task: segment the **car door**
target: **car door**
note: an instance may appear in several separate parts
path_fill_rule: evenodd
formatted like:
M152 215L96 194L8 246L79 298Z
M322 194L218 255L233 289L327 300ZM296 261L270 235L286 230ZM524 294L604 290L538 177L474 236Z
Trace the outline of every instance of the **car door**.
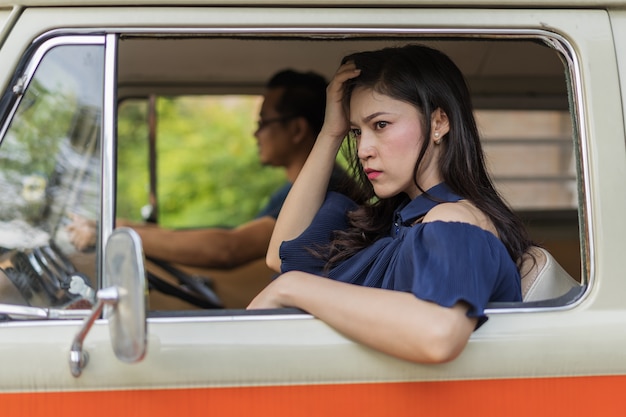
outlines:
M507 409L510 415L553 413L554 409L576 411L606 406L607 415L615 410L608 400L625 381L624 336L620 330L625 319L619 295L624 285L613 277L621 256L611 247L626 231L624 225L604 223L626 208L624 199L609 191L625 180L621 100L614 87L619 80L606 11L435 9L243 8L209 8L114 8L27 9L16 23L0 51L0 62L14 63L10 70L2 68L6 86L1 104L0 157L3 236L31 237L28 245L14 237L0 255L24 253L50 245L72 264L72 273L85 278L81 290L68 294L69 286L42 266L43 261L31 263L24 275L47 284L34 289L12 283L6 290L12 297L7 305L34 306L55 319L32 318L33 311L5 307L5 319L0 324L1 350L0 398L15 415L61 415L67 404L99 414L170 415L198 415L214 411L222 415L362 414L379 415L449 414L466 412L468 407L492 414ZM243 43L256 39L287 43L294 39L339 41L347 37L357 44L375 38L382 43L417 41L456 41L471 48L482 43L516 52L537 43L561 60L563 68L556 99L565 100L573 127L577 196L582 262L581 290L561 300L492 307L488 322L473 334L461 357L444 365L421 365L396 359L355 343L306 312L283 309L268 311L226 310L150 311L147 320L147 352L142 361L130 364L117 360L111 348L107 319L98 319L85 338L83 348L89 357L79 377L72 376L68 363L70 346L95 300L96 291L109 285L103 278L106 243L114 228L116 189L116 110L122 42L144 39L188 38L227 38ZM94 238L80 248L66 234L69 226L92 229ZM469 60L478 76L486 62ZM483 85L483 98L488 98L494 84ZM583 389L588 395L571 402L571 396ZM527 72L505 80L522 82ZM604 67L601 75L594 71L595 64ZM506 59L486 54L483 59ZM523 401L521 391L533 399Z

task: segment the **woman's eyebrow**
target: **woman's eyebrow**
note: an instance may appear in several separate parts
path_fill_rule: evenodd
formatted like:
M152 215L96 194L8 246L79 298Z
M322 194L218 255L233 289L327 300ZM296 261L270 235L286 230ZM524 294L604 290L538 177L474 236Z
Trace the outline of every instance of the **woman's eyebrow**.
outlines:
M379 116L384 115L391 114L388 112L384 112L380 111L382 112L376 112L367 116L362 119L363 120L361 121L366 123ZM349 122L352 124L356 124L355 122L351 121Z

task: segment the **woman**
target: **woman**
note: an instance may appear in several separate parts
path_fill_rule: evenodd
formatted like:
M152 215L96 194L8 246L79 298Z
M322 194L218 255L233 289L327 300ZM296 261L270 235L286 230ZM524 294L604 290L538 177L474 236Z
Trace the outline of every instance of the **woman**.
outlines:
M486 171L467 86L460 71L449 58L440 52L420 45L407 46L354 54L345 58L328 88L325 122L314 148L288 196L274 231L267 256L268 265L283 273L253 300L249 308L298 307L314 315L354 340L394 356L421 363L449 362L459 355L474 329L485 321L484 308L489 301L521 301L520 279L517 261L531 245L523 226L497 194ZM324 194L336 155L346 134L354 141L356 153L353 164L367 193L356 202L335 193Z

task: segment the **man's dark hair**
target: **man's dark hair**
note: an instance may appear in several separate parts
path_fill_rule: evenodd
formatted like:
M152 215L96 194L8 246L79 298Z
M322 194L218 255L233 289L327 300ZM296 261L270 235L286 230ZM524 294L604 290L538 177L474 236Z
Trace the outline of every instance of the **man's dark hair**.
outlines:
M275 74L268 82L266 88L284 88L284 92L275 109L283 116L300 116L305 118L316 135L320 132L322 126L324 121L326 98L326 92L327 80L322 76L313 72L300 72L290 69L286 69Z

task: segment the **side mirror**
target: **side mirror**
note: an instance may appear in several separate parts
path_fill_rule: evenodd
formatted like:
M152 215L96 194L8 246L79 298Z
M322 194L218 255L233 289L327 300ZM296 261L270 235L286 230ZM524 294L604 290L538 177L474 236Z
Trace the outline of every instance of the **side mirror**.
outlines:
M129 363L141 361L145 355L147 343L146 310L146 276L141 241L137 233L129 228L119 228L114 231L106 243L104 269L104 280L109 286L98 291L96 295L97 303L92 312L85 322L73 341L70 353L70 366L72 375L76 377L80 376L88 361L88 353L82 350L83 342L92 325L102 312L105 305L111 306L107 313L112 345L114 352L119 360Z

